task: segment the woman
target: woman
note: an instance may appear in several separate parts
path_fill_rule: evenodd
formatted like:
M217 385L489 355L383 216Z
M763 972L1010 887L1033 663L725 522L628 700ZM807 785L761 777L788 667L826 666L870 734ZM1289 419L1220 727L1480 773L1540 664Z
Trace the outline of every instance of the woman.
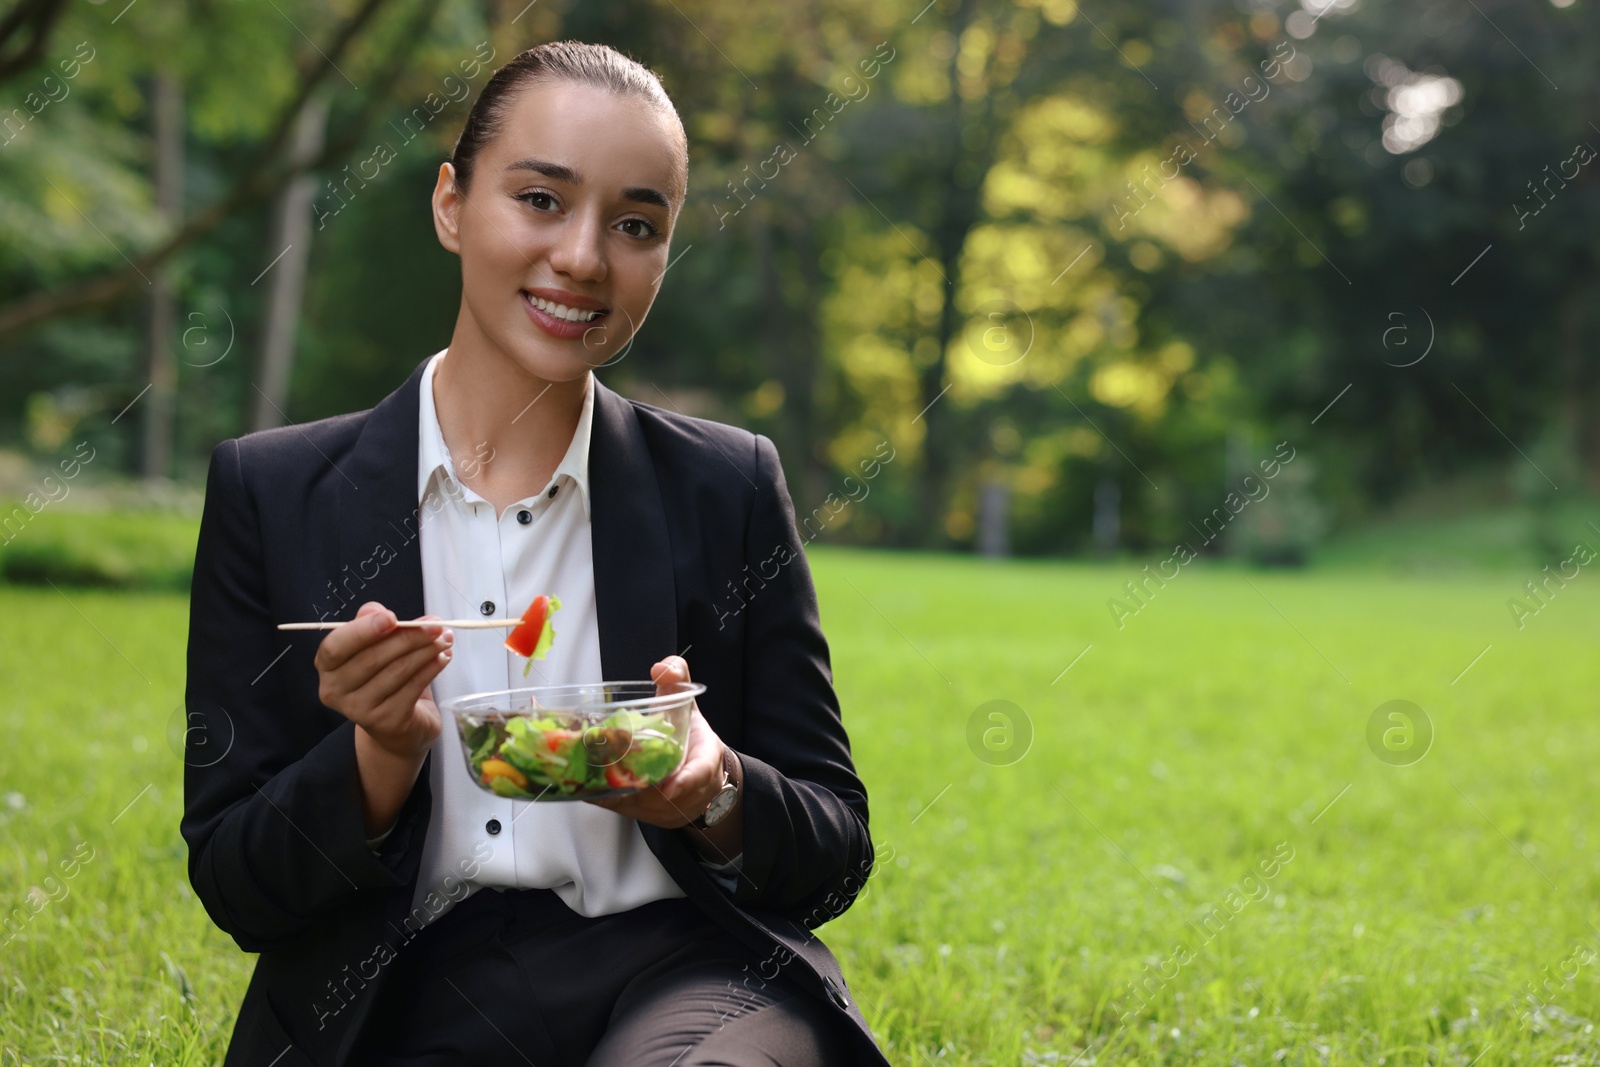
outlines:
M476 102L431 201L439 241L461 259L463 292L452 340L372 410L224 441L213 451L192 590L187 699L191 725L184 822L192 884L213 920L259 958L229 1046L228 1065L505 1063L625 1065L885 1063L828 950L809 930L849 907L874 865L865 799L837 708L814 592L776 452L767 438L620 398L590 372L625 352L657 294L687 179L686 135L656 75L606 47L563 42L528 49L495 73ZM568 804L528 804L478 790L438 709L456 695L528 684L498 631L396 627L399 618L514 617L539 592L562 597L555 644L532 683L638 679L704 682L683 766L662 784L629 797ZM348 623L326 633L275 630L276 624L311 617Z

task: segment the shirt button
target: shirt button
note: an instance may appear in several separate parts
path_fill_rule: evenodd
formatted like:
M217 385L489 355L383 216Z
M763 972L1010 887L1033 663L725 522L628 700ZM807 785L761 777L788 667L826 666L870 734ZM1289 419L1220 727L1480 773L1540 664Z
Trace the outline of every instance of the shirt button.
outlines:
M487 833L491 835L498 835L501 831L501 824L498 819L491 818L486 824L485 828Z
M523 525L527 525L531 523L532 519L532 515L530 511L526 510L520 510L517 514L517 521Z
M552 499L556 494L559 487L558 485L552 485L549 491L548 496Z
M489 616L493 615L496 609L494 602L486 600L480 606L480 613L485 616Z

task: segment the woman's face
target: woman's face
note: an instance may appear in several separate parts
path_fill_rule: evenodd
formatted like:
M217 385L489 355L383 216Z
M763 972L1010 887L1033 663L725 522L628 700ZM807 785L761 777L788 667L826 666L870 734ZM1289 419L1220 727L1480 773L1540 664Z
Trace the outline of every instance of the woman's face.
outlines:
M668 264L669 237L684 195L683 148L675 122L643 101L579 83L540 82L509 97L499 135L479 151L465 196L453 187L453 167L443 164L432 202L440 243L460 256L465 304L483 337L531 374L546 381L569 381L620 355L643 323Z

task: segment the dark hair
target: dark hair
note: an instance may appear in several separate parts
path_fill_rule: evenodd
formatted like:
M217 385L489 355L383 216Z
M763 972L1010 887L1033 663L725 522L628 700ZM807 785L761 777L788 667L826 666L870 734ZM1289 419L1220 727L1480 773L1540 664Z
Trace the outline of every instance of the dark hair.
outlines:
M568 81L604 89L621 96L638 97L673 118L682 138L683 125L657 73L609 46L570 41L549 42L524 50L494 72L473 104L451 155L457 187L464 193L470 187L475 159L481 149L498 136L514 93L543 81ZM687 145L684 137L683 177L687 176Z

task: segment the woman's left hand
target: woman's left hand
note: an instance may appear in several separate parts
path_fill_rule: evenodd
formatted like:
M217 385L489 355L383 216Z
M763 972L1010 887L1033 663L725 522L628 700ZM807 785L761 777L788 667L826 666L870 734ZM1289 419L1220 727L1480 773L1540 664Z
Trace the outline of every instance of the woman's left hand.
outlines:
M589 802L643 822L667 829L683 827L702 814L721 787L724 745L695 705L691 709L688 746L684 761L677 770L656 785L627 796L595 799ZM659 690L676 683L685 683L690 680L688 664L681 656L672 655L652 666L651 675Z

